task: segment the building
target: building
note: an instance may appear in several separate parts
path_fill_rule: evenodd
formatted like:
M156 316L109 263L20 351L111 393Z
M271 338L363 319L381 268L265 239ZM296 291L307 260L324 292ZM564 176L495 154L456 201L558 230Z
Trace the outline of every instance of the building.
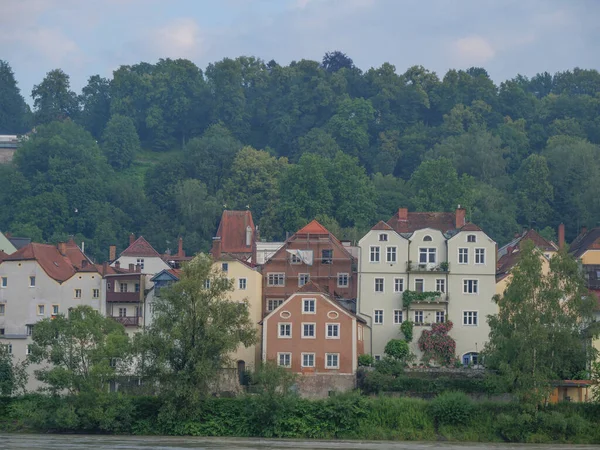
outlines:
M357 368L358 355L364 353L365 321L343 307L313 282L308 282L267 315L263 320L263 329L262 334L263 344L262 361L275 361L279 366L288 368L293 372L303 374L353 375Z
M162 256L164 261L173 269L180 269L184 263L192 259L194 257L187 256L183 248L183 238L179 236L178 243L178 250L176 254L172 254L168 251Z
M220 252L224 254L229 254L238 259L245 261L251 261L256 265L256 228L254 224L251 212L248 210L242 211L227 210L223 211L221 220L215 237L220 240Z
M0 135L0 164L9 163L11 162L16 151L20 144L19 140L19 136L15 135Z
M123 325L130 336L144 327L147 315L145 313L145 296L149 275L142 274L140 265L135 266L131 263L127 268L122 268L118 260L113 267L107 266L104 276L105 288L105 312L106 316L112 318Z
M410 212L403 207L387 222L380 221L359 241L358 312L370 326L372 335L370 352L377 359L383 358L385 345L392 339L403 338L400 328L403 321L410 320L415 324L411 351L419 356L418 341L423 330L430 329L431 324L451 320L454 326L450 334L456 342L456 352L464 364L478 364L478 352L483 348L489 333L486 316L497 311L492 299L495 293L496 243L478 227L466 222L466 211L460 207L453 213Z
M102 268L93 264L72 240L56 245L31 243L5 258L0 264L0 343L7 345L10 352L19 360L25 358L28 353L31 342L31 335L36 322L43 319L66 313L71 308L86 304L104 314L102 299L104 295L102 283ZM30 366L28 370L30 375L27 389L35 389L40 385L32 374L35 367Z
M14 253L17 249L9 239L1 232L0 233L0 252L1 252L8 255Z
M129 245L116 259L116 246L110 246L109 257L110 265L114 268L117 264L121 267L140 266L140 273L147 275L154 275L165 269L170 269L171 267L157 251L141 236L136 239L135 235L131 234L129 240Z
M356 299L356 274L355 259L347 248L315 219L285 241L282 247L273 254L262 266L263 282L263 311L265 315L276 308L303 286L311 281L334 299Z

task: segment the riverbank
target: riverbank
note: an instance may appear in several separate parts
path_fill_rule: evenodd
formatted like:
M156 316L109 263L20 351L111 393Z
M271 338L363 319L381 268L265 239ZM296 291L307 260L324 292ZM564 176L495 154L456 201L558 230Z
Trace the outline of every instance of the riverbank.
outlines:
M469 442L515 442L571 444L600 444L600 404L565 404L553 405L538 411L515 403L473 402L461 394L445 394L431 401L408 398L369 398L355 394L342 395L323 400L305 400L290 396L245 396L234 398L208 398L193 405L177 405L152 397L140 397L106 394L69 397L54 397L35 395L12 399L0 399L0 432L85 433L270 438Z

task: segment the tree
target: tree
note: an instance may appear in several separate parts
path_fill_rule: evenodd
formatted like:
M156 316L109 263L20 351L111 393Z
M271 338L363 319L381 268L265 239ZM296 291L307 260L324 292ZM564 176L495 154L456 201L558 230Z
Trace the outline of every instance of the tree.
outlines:
M257 329L250 319L247 302L238 303L229 299L229 294L232 290L234 281L213 266L213 259L200 253L184 267L178 282L161 290L161 295L155 298L153 319L145 334L137 337L143 360L142 373L151 380L157 381L162 394L171 401L187 404L210 394L212 385L217 382L221 369L229 366L231 361L228 355L241 345L248 346L257 342Z
M35 119L35 124L46 124L56 120L63 120L67 118L76 118L79 111L79 102L76 94L70 90L70 85L69 76L60 69L56 69L49 72L41 83L33 87L32 93L32 97L34 101Z
M134 123L129 117L118 115L113 115L107 124L103 134L102 143L102 148L106 156L109 163L117 170L129 167L132 163L136 154L141 150L140 141Z
M314 128L305 135L298 138L298 149L297 160L305 153L313 153L328 158L333 158L341 148L331 134L320 128Z
M110 118L110 106L111 102L110 91L110 81L98 75L89 77L88 84L82 89L82 93L79 99L82 109L79 121L96 139L100 139L106 125Z
M539 225L546 224L552 212L551 204L554 198L553 187L550 180L550 173L546 158L540 155L533 154L524 160L519 170L516 175L516 195L518 203L518 210L520 214L520 222L530 226L534 223Z
M521 400L538 404L550 394L552 380L572 379L573 375L586 368L587 363L595 356L585 344L596 300L589 295L576 260L562 250L550 260L550 273L544 274L542 270L542 256L531 240L522 244L518 263L511 272L511 279L504 293L493 298L498 306L498 313L487 317L490 328L489 340L484 349L484 362L487 368L498 371L499 375Z
M0 60L0 134L20 134L28 131L30 119L30 110L21 94L11 68L7 62Z
M0 396L10 396L24 393L28 377L26 369L29 361L25 359L19 362L14 362L14 355L10 353L6 344L0 344Z
M335 51L331 52L328 52L324 55L321 66L328 72L336 72L344 68L348 69L352 69L355 67L352 59L345 54L340 51Z
M392 358L399 360L405 360L410 354L409 346L407 340L395 339L391 339L386 345L384 350L386 355Z
M64 314L37 322L33 330L30 359L34 364L44 364L35 371L36 378L46 384L51 392L56 393L66 390L72 394L86 392L101 392L107 390L110 382L117 380L119 376L127 374L131 355L129 339L123 326L111 318L106 317L89 306L79 306L70 310L67 318Z

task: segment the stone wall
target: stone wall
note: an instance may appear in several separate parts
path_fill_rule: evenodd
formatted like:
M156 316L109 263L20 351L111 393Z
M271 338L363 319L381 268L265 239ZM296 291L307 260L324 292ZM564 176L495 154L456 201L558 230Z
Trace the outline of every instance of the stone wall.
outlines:
M321 398L325 398L329 396L331 391L336 392L344 392L352 390L356 388L356 375L326 374L314 374L312 375L302 375L298 377L296 383L293 388L301 397L314 399Z

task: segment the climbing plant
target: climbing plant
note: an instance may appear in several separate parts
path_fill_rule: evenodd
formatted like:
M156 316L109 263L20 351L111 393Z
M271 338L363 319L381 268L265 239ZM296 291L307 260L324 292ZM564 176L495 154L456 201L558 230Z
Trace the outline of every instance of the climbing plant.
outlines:
M424 330L421 335L418 342L419 348L423 353L422 360L426 363L433 361L440 365L447 366L451 364L455 359L456 342L447 334L452 328L454 324L450 321L443 323L436 323L432 325L431 330Z
M430 302L435 301L441 296L441 292L437 291L429 291L421 292L406 290L402 295L403 303L403 307L408 308L414 302Z
M412 342L413 336L413 327L414 325L412 321L405 321L401 324L400 328L406 342Z

